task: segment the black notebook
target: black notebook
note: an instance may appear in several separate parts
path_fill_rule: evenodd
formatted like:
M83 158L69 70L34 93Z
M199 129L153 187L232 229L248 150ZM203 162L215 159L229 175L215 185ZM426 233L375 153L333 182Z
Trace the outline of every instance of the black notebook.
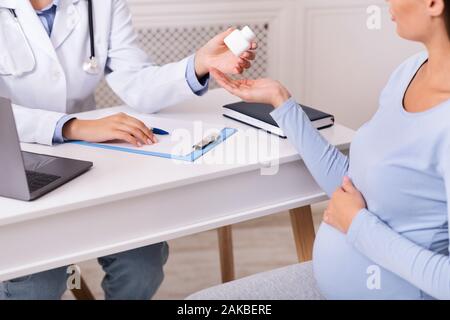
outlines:
M223 106L224 110L223 115L226 117L268 132L279 136L283 138L287 138L270 114L274 109L273 105L241 102L240 102L238 103L231 104ZM334 125L334 116L307 106L300 105L311 121L315 128L322 129L330 127Z

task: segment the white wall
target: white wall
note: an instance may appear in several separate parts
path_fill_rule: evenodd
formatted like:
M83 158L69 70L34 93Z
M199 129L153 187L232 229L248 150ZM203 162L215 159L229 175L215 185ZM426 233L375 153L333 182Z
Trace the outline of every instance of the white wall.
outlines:
M223 24L240 24L264 22L270 25L268 40L268 75L284 82L290 89L299 101L335 114L339 122L356 129L369 119L377 108L378 95L390 74L399 63L414 53L423 49L419 46L399 39L395 32L395 28L387 11L385 0L148 0L129 0L137 28L154 28L164 26L199 26ZM382 30L369 30L366 26L367 15L366 10L368 6L373 4L380 5L383 9Z
M297 45L297 51L301 53L302 60L297 60L298 72L299 76L295 85L301 87L296 91L300 94L300 100L334 113L339 121L355 129L359 127L371 117L378 107L378 97L392 71L406 58L423 49L417 44L411 43L401 39L397 36L394 25L391 21L385 1L362 1L335 0L327 1L323 0L305 1L298 0L299 5L297 11L298 23L297 28L300 32ZM366 12L367 7L375 3L379 4L383 9L381 30L368 30L366 23L368 16Z

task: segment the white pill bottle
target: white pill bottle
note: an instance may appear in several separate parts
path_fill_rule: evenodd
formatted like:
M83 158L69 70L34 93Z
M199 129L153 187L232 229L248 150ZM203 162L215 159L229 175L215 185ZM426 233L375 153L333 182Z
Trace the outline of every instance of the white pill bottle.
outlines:
M246 51L250 49L253 41L256 39L256 35L251 29L250 27L246 26L241 30L237 30L233 31L230 35L225 38L224 41L227 46L233 53L235 55L239 57Z

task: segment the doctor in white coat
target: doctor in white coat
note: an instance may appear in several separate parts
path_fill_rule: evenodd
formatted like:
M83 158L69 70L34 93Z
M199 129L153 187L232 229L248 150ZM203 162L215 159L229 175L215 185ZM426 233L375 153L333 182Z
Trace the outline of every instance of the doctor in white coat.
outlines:
M153 113L195 95L201 95L208 90L209 70L213 67L227 73L239 74L250 67L255 55L256 43L240 57L235 57L226 47L223 40L232 30L227 31L215 37L191 56L179 62L161 66L155 66L138 46L137 37L132 25L131 16L125 0L0 0L0 96L11 99L21 142L51 145L69 140L83 140L93 142L101 142L118 139L140 146L157 142L151 130L138 120L123 114L91 121L81 121L70 114L95 109L94 91L101 80L105 77L109 85L126 104L140 112ZM98 259L106 273L102 285L107 299L148 299L153 296L163 279L163 267L168 255L167 243L162 243ZM66 267L0 283L0 299L59 299L66 288Z

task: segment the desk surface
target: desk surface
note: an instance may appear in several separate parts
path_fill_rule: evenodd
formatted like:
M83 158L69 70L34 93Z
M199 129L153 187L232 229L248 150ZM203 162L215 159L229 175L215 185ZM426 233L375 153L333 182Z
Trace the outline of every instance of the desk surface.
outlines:
M22 149L26 151L90 161L94 162L94 167L87 173L34 202L23 202L0 197L0 226L54 214L60 214L64 212L148 194L169 189L245 172L264 167L259 161L249 161L245 163L225 164L176 163L171 160L93 148L72 144L65 144L53 147L44 146L33 144L22 144ZM204 97L197 98L165 110L157 116L174 118L193 121L200 120L211 123L218 123L239 129L248 129L248 127L221 116L221 106L239 100L222 90L213 90ZM324 137L334 145L342 149L347 149L355 132L336 123L334 127L320 131ZM287 140L280 139L280 148L279 159L280 164L294 161L301 158ZM82 118L95 118L130 109L117 107L80 114ZM204 162L215 155L211 153L204 156Z

